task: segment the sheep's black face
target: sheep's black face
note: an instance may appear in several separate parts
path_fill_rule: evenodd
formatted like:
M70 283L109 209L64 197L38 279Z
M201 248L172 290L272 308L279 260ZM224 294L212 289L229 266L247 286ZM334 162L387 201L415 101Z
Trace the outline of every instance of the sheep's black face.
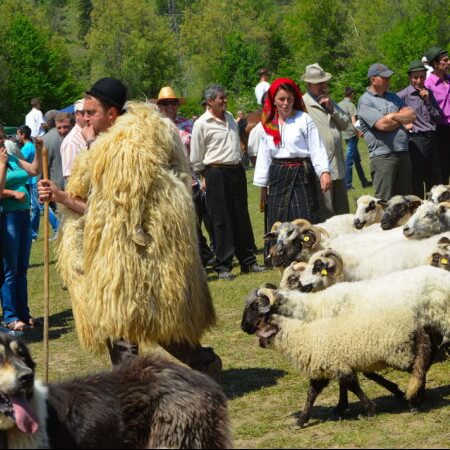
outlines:
M257 331L257 335L259 338L259 345L263 348L264 348L268 347L271 342L272 337L276 335L278 333L279 329L277 325L269 323L268 323L263 327L262 327Z
M409 212L408 203L398 203L387 209L384 213L381 222L381 229L386 230L394 228L400 220L406 216Z
M449 201L450 199L450 191L446 190L448 191L446 191L439 195L437 199L437 203L440 203L445 201Z
M253 290L246 300L241 325L241 329L245 332L249 334L254 334L263 324L270 311L270 306L269 299L265 296L262 295L258 296L258 290Z

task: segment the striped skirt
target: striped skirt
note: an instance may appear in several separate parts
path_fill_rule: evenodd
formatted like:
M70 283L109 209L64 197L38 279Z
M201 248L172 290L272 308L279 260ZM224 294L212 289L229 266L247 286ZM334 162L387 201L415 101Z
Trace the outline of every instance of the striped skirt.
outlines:
M276 221L284 222L300 218L306 219L313 223L319 223L319 207L318 186L316 174L309 158L297 158L293 159L273 159L270 167L267 212L268 231Z

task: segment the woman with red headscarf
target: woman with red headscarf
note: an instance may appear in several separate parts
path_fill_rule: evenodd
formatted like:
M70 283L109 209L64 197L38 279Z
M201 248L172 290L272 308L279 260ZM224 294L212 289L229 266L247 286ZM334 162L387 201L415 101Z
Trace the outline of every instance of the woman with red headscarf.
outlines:
M327 152L319 136L318 130L310 116L306 113L300 89L293 80L286 78L279 78L272 83L265 101L261 120L264 129L257 158L254 176L254 184L261 187L262 202L267 202L267 223L269 230L276 221L291 221L298 218L304 218L313 223L319 222L319 196L317 184L317 176L320 181L320 186L323 192L329 190L332 182L329 169Z

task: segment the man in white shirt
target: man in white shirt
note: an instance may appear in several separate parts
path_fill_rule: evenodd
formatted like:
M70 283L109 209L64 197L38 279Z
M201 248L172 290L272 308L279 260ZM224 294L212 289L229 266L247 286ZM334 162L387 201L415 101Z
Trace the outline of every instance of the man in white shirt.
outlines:
M206 90L207 110L194 124L192 133L190 161L194 170L202 176L202 189L206 189L206 203L214 231L216 243L216 262L213 269L219 274L219 279L231 281L235 277L231 274L233 255L238 258L242 273L261 272L267 269L257 264L255 254L255 245L251 222L248 212L247 187L247 182L241 156L239 135L235 121L232 114L226 111L227 99L224 87L217 85L212 85Z
M263 95L267 92L270 86L270 83L268 82L269 76L269 72L267 68L263 68L259 70L260 79L259 83L256 85L255 89L255 93L256 99L258 105L262 105L262 99Z
M45 122L41 109L40 99L34 98L30 102L32 107L31 111L27 114L25 119L25 123L31 130L31 137L33 138L42 136L45 134L45 130L43 126Z
M73 164L76 157L80 151L87 148L87 144L82 132L84 125L85 127L84 112L84 99L80 99L75 102L75 125L63 141L60 149L63 175L66 184L69 176L70 176Z

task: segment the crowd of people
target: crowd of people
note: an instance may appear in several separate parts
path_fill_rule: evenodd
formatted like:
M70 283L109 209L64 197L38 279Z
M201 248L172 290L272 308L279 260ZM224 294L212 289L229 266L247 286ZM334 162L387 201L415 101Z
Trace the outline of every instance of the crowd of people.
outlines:
M353 164L363 187L374 186L376 197L386 200L397 194L415 194L422 198L432 185L448 182L450 171L450 64L447 51L434 46L424 54L432 70L428 75L422 60L412 61L408 69L410 85L396 94L389 91L389 81L395 73L382 63L371 64L367 71L368 87L355 104L355 89L346 86L342 102L337 103L329 94L329 82L333 77L317 63L306 66L301 78L307 89L303 94L295 80L281 77L269 82L270 72L263 67L255 91L256 103L261 107L259 123L251 130L248 142L248 153L255 166L253 183L261 188L261 203L267 214L266 227L270 229L274 223L303 218L316 224L334 215L349 213L348 190L353 189ZM95 214L95 203L90 204L91 177L98 177L97 173L80 173L80 166L75 169L77 180L84 176L82 193L69 189L74 169L82 152L86 161L91 147L99 141L98 136L113 130L119 118L127 115L127 91L122 82L113 78L103 78L95 83L74 106L74 115L50 110L43 116L39 99L33 99L24 124L18 128L16 143L5 139L4 131L0 130L0 177L1 207L0 237L2 256L0 284L4 326L11 331L22 331L37 325L28 308L26 278L32 241L37 238L43 202L51 202L50 219L55 238L59 233L61 208L79 215ZM181 117L177 111L186 99L177 95L171 86L162 87L156 99L150 100L176 131L178 142L184 150L184 158L189 177L189 188L196 214L195 243L201 266L213 268L220 280L233 281L233 257L237 258L242 274L266 271L267 267L257 263L255 240L248 210L247 187L238 123L246 117L241 113L236 121L227 108L227 91L218 84L206 88L203 102L204 112L193 120ZM201 346L198 338L190 340L176 334L164 344L170 353L197 369L208 371L211 365L219 365L220 359L212 350ZM114 364L138 352L139 342L133 342L133 335L124 324L122 335L112 330L106 344ZM151 239L142 222L124 224L135 245L146 247ZM369 154L371 178L365 176L357 143L362 136L365 140ZM40 154L43 145L48 149L49 179L41 179ZM164 140L169 155L175 155L177 145ZM202 231L202 222L208 231L209 244ZM107 189L96 179L96 189ZM347 146L345 157L343 140Z

